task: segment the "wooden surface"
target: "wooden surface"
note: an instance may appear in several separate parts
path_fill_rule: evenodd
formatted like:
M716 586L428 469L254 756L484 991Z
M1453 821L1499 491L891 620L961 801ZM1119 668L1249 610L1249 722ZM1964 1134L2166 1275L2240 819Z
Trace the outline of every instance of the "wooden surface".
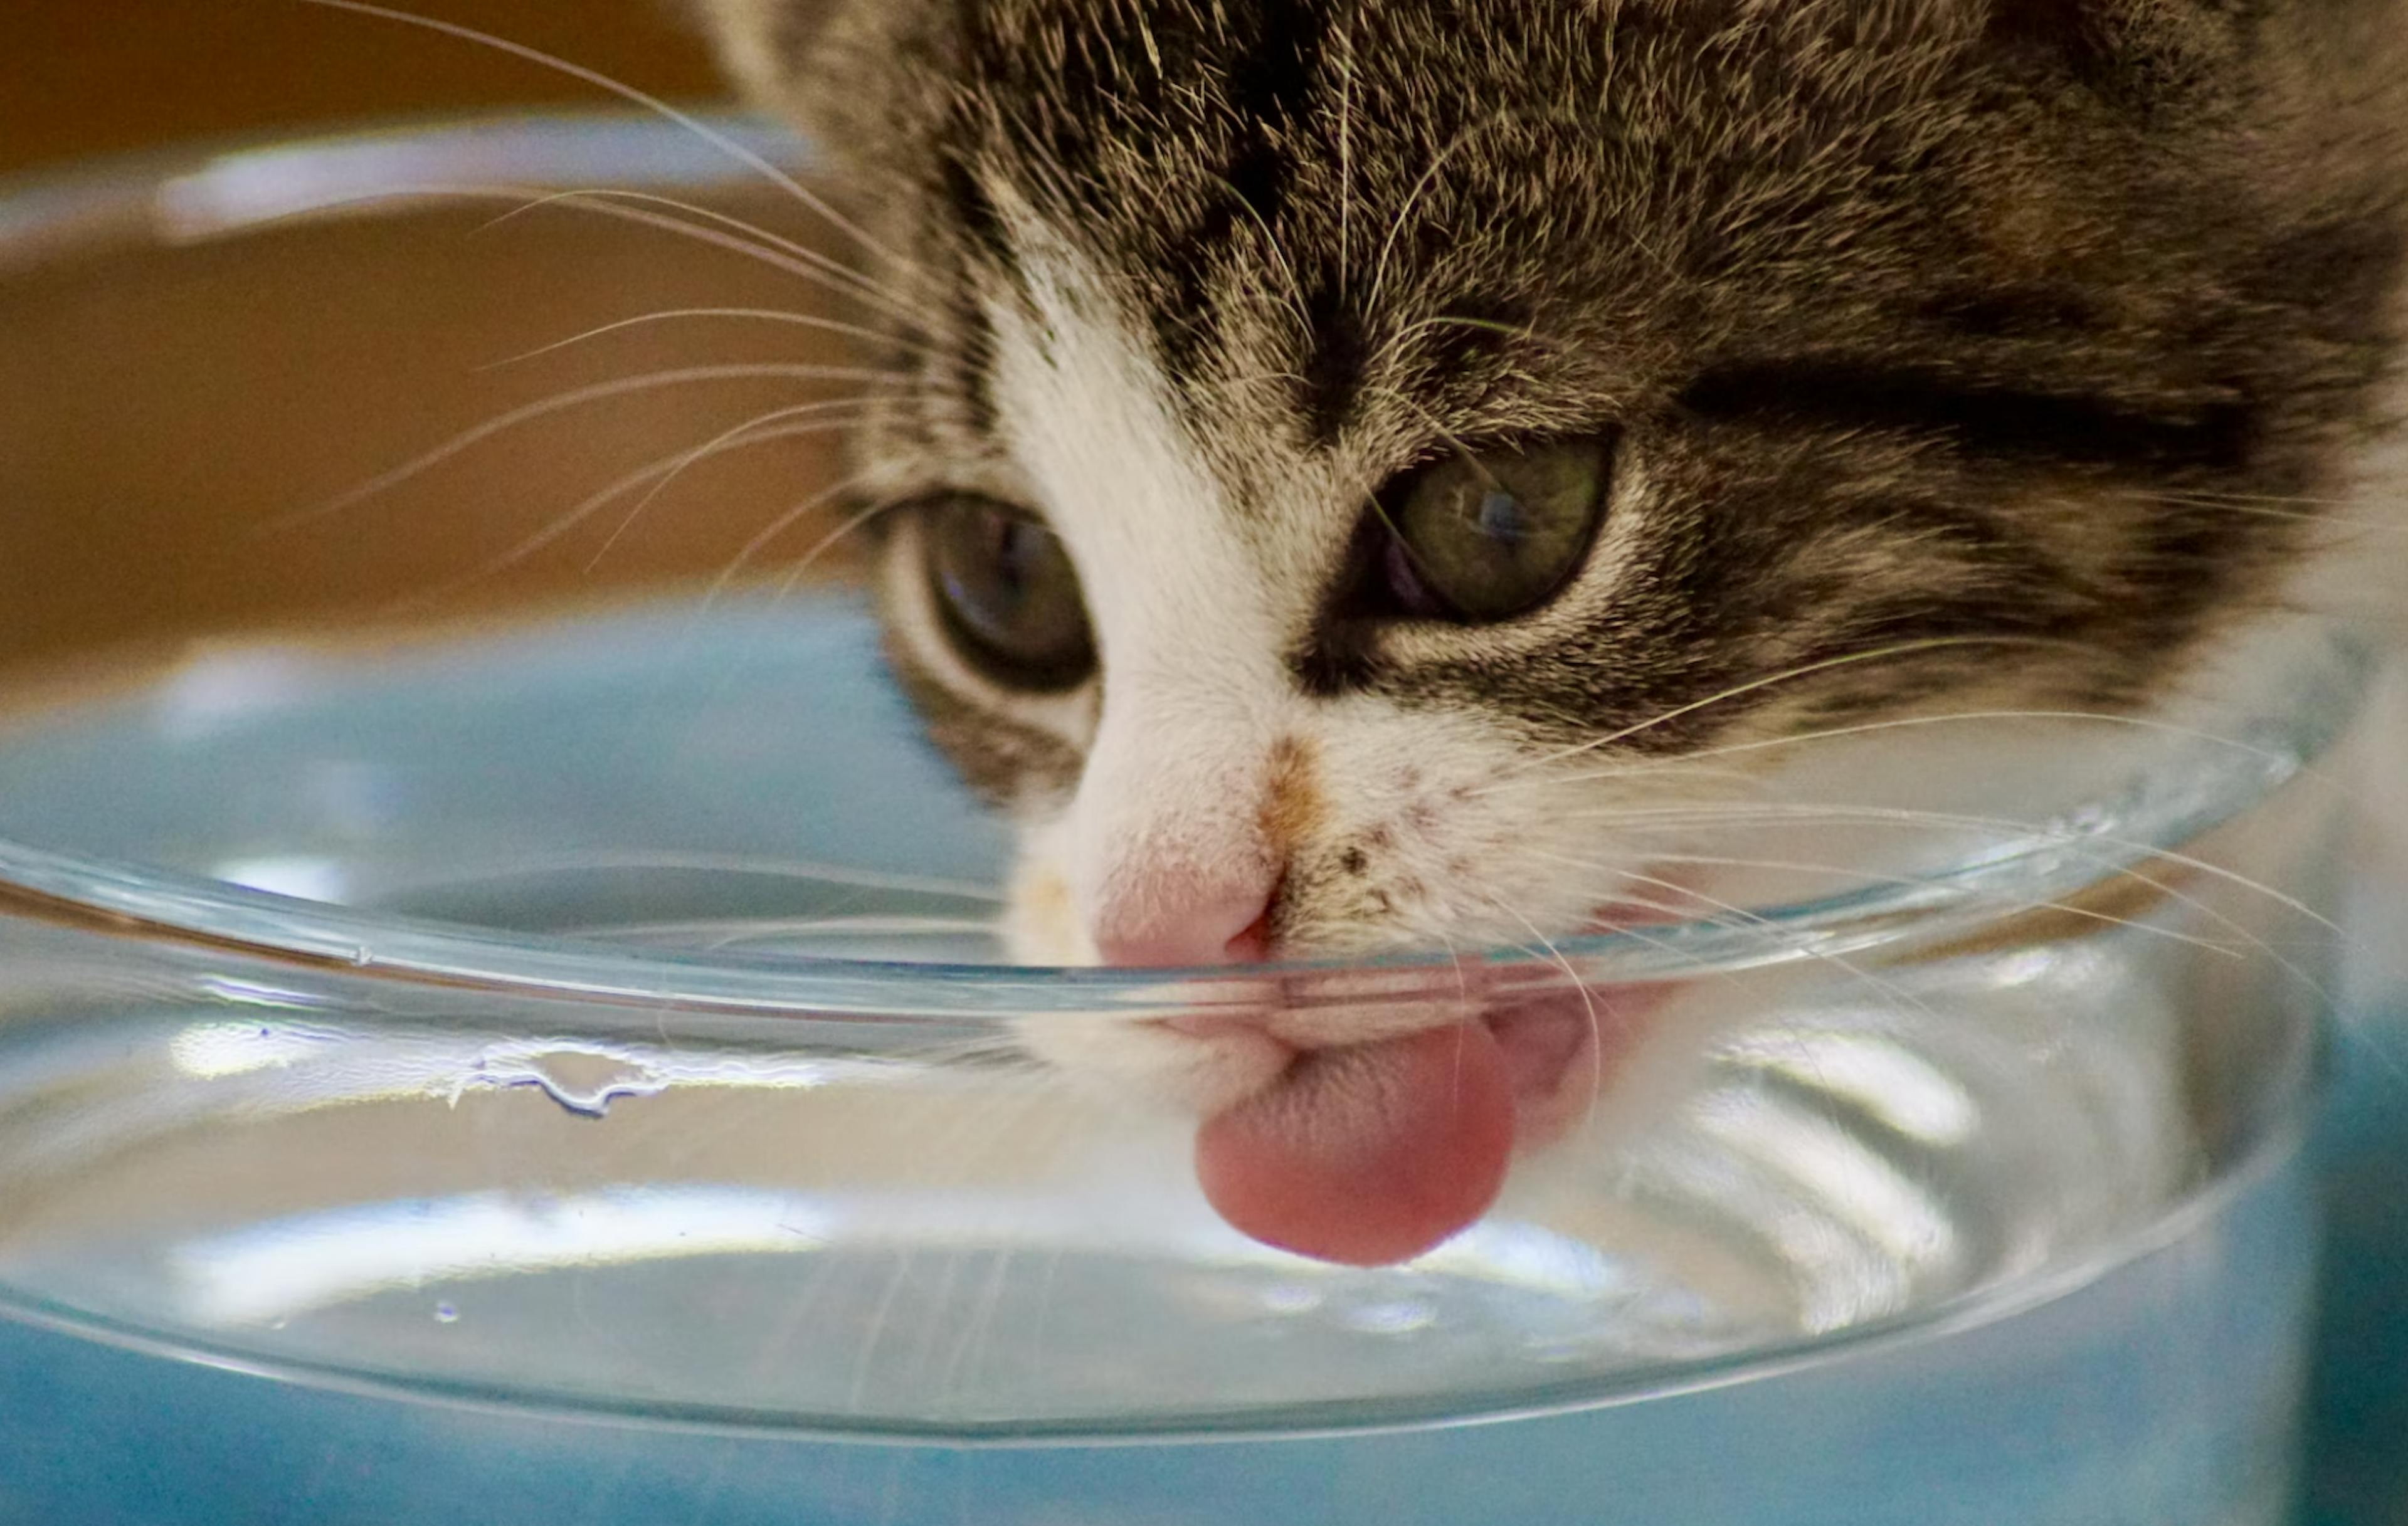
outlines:
M289 0L0 0L0 172L199 135L281 130L359 119L529 102L602 104L603 93L494 50L391 21ZM703 46L671 0L395 0L396 7L496 34L664 95L713 96L719 88Z

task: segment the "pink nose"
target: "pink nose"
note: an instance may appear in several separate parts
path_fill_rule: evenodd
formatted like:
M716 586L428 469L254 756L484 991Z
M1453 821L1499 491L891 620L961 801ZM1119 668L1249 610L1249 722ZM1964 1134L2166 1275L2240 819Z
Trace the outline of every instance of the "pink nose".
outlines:
M1100 958L1109 964L1142 966L1202 965L1259 961L1268 955L1270 887L1253 883L1216 884L1182 876L1152 880L1109 899L1096 915L1092 932Z

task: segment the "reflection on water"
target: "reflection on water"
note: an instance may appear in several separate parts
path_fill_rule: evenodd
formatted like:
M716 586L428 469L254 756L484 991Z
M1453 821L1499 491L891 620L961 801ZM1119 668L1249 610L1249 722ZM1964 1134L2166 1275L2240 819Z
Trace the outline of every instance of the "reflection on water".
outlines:
M371 1204L270 1221L180 1243L166 1253L178 1316L203 1327L270 1322L377 1293L450 1279L509 1276L561 1267L603 1265L666 1257L777 1253L826 1243L825 1211L794 1195L703 1186L646 1186L554 1198L493 1191L445 1199Z
M499 1191L359 1205L267 1220L173 1244L163 1254L174 1316L202 1328L280 1323L319 1309L399 1290L657 1260L817 1253L846 1246L935 1257L1026 1252L1034 1261L1071 1252L1108 1259L1125 1247L1061 1204L998 1204L991 1195L937 1191L884 1197L739 1189L713 1183L651 1183L556 1195ZM1591 1300L1633 1292L1630 1268L1596 1249L1530 1225L1501 1221L1481 1225L1421 1262L1418 1274L1434 1281L1459 1278L1551 1299ZM1276 1279L1255 1285L1249 1302L1261 1312L1306 1316L1329 1305L1328 1285L1362 1281L1363 1273L1283 1256L1198 1217L1184 1228L1185 1253L1197 1265L1275 1269ZM1355 1329L1403 1335L1437 1319L1436 1305L1410 1301L1351 1305L1340 1318Z
M1927 1145L1945 1147L1963 1143L1979 1122L1976 1102L1964 1086L1893 1038L1877 1034L1793 1031L1771 1034L1752 1034L1725 1046L1724 1053L1734 1062L1812 1088L1867 1114L1887 1128Z

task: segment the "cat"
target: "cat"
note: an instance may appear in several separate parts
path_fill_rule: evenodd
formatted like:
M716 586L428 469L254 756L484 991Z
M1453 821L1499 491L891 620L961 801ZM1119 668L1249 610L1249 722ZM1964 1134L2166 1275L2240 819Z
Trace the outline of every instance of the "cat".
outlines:
M895 667L964 776L1023 823L1009 922L1019 953L1039 963L1193 966L1542 940L1634 914L1649 860L1602 819L1684 779L1653 764L1904 717L2000 710L2149 711L2252 623L2314 598L2337 570L2305 506L2378 497L2408 182L2408 11L2396 0L701 0L726 65L755 100L805 127L850 191L866 269L896 300L891 346L908 378L858 438ZM1395 1260L1467 1219L1582 1047L1555 1024L1405 1005L1382 1026L1268 1005L1259 1019L1026 1029L1039 1056L1195 1109L1207 1191L1255 1234L1338 1260ZM1440 1207L1362 1207L1370 1179Z

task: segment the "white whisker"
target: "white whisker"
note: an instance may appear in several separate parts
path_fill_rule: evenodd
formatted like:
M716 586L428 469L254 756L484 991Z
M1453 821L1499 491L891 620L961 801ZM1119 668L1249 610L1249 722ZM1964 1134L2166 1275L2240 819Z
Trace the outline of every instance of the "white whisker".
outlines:
M750 221L705 206L653 193L616 187L595 187L541 193L521 206L489 220L478 232L489 231L545 207L563 205L598 208L615 202L635 202L661 206L733 229L757 247L779 253L794 264L780 264L780 268L811 273L820 283L855 300L868 300L909 322L909 297L869 278L866 275L807 245L765 231ZM674 219L656 218L653 223L701 233L710 232Z
M1409 223L1415 209L1448 161L1476 135L1506 119L1499 114L1465 126L1434 154L1410 191L1389 228L1375 257L1372 277L1364 303L1365 310L1378 311L1395 244Z
M399 614L423 608L508 569L564 537L613 501L657 478L654 492L683 466L692 464L696 452L683 451L648 463L613 481L516 544L474 569L395 602L387 612ZM722 451L852 427L850 420L834 420L781 428L768 428L751 437L718 443L715 449ZM591 573L603 553L597 551L584 568ZM629 521L624 521L609 537L614 542ZM738 428L750 429L764 422L756 419Z
M1804 663L1733 686L1603 735L1529 760L1516 774L1611 745L1687 715L1764 689L1831 670L1891 658L1950 649L1988 646L2065 647L2072 644L2045 637L1995 635L1934 637L1896 644Z
M2289 909L2349 944L2354 941L2340 924L2287 892L2207 861L2157 845L2100 833L2071 833L2034 822L1998 818L1895 808L1815 806L1746 806L1714 813L1683 812L1670 830L1690 831L1699 826L1731 825L1760 818L1793 823L1827 821L1914 829L1941 826L1986 831L2040 841L2072 852L2076 858L2115 877L2131 879L2195 910L2265 956L2321 998L2326 992L2322 984L2235 919L2159 878L2086 848L2092 843L2121 849L2143 859L2162 861L2220 881ZM1610 820L1618 834L1632 834L1650 830L1645 810L1626 815L1600 813L1591 818Z
M2295 757L2234 739L2148 717L2104 712L2042 709L2000 709L1904 717L1708 748L1671 758L1642 760L1607 770L1534 778L1516 777L1474 792L1475 796L1510 789L1567 785L1615 777L1684 771L1694 762L1769 750L1811 741L1838 739L1899 730L1979 721L2015 720L2077 721L2114 725L2201 741L2236 750L2286 769L2309 772L2309 766Z
M1758 869L1804 874L1820 874L1849 881L1914 889L1938 889L1971 904L1993 901L2000 920L2038 912L2050 912L2119 927L2230 958L2245 958L2246 950L2240 947L2178 932L2136 919L2120 917L2064 900L2022 898L1998 894L1985 886L1937 883L1924 877L1874 873L1843 864L1674 852L1648 854L1648 863L1698 866Z
M867 326L813 315L771 308L745 307L689 307L659 310L615 321L477 367L479 373L523 364L606 335L641 326L680 320L710 319L783 323L883 344L896 344L909 352L924 352L924 346L900 340Z
M835 498L859 486L869 475L863 472L825 489L789 507L741 547L736 556L710 585L701 605L706 609L723 593L752 558L780 535ZM851 516L812 545L781 584L780 594L791 592L810 566L838 542L881 515L899 506L900 500L875 504Z
M1611 873L1619 879L1655 886L1712 908L1747 927L1770 934L1813 958L1824 961L1873 989L1928 1016L1936 1016L1928 1005L1891 981L1876 976L1834 950L1813 947L1807 939L1784 939L1784 930L1758 912L1716 898L1674 881L1608 864L1560 858L1556 861L1577 868Z
M863 292L823 270L746 238L638 207L616 205L610 198L659 201L681 207L689 205L630 191L578 193L581 199L565 201L561 205L615 221L670 233L749 259L835 292L848 300L862 300ZM307 207L258 221L258 226L313 218L336 209L397 200L471 200L545 201L555 194L540 188L494 183L397 182L366 192L312 200ZM881 293L880 309L916 328L904 299Z
M860 420L853 416L814 420L811 423L785 428L764 428L786 420L830 412L844 412L862 406L850 399L792 406L755 416L668 460L670 464L608 535L586 564L590 572L617 543L642 514L685 471L701 461L739 448L854 427Z
M1526 915L1491 894L1485 898L1525 926L1543 948L1547 956L1571 982L1583 1004L1593 1041L1588 1106L1594 1108L1595 1099L1603 1091L1605 1041L1601 1020L1589 985L1555 943Z
M850 367L767 363L685 367L591 384L525 404L452 437L443 444L317 505L271 519L259 528L265 531L280 531L342 512L420 475L501 433L538 419L598 401L666 387L731 380L788 379L805 381L856 381L868 385L900 381L895 373Z
M790 176L750 149L663 101L633 86L550 53L471 27L359 0L300 0L305 4L359 14L432 31L504 52L603 90L681 127L781 189L837 230L902 271L916 270L912 263L895 253Z

